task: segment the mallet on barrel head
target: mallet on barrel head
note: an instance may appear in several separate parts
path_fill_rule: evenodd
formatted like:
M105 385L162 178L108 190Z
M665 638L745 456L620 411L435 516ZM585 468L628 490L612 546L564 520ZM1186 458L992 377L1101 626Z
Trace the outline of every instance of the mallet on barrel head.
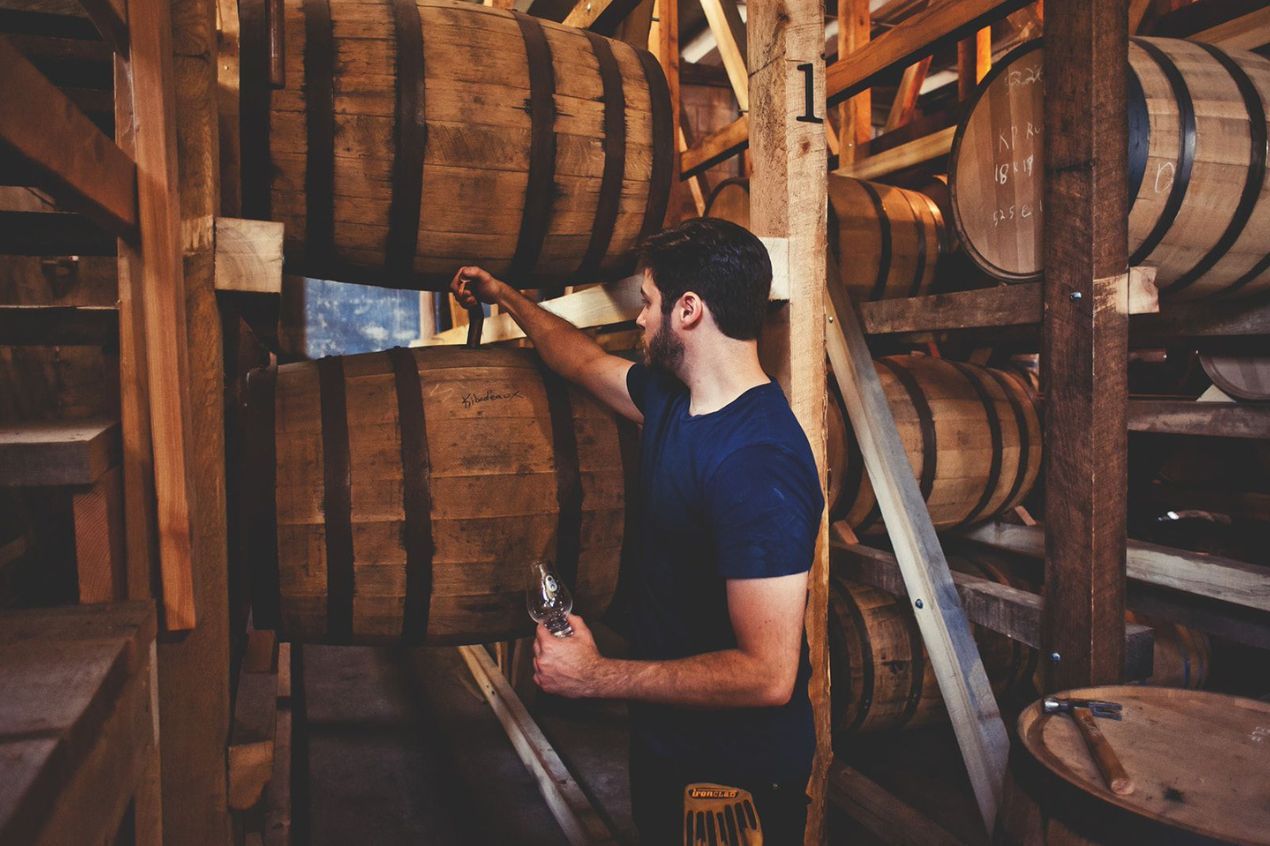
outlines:
M1048 714L1069 714L1075 723L1100 773L1108 787L1117 795L1131 795L1136 787L1114 750L1095 722L1095 717L1099 717L1120 720L1122 716L1122 706L1118 703L1099 700L1047 698L1043 702L1043 711Z

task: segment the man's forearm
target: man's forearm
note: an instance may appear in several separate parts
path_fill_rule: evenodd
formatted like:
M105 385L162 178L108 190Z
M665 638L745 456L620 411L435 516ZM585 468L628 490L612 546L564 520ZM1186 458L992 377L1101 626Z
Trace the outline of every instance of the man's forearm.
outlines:
M755 707L781 705L788 701L792 691L792 679L783 679L764 662L736 649L732 649L666 661L642 661L602 658L590 682L593 697L623 699L697 707Z
M588 335L562 318L546 310L509 286L502 286L497 299L500 308L512 317L532 342L547 366L568 379L576 379L579 371L586 363L607 353Z

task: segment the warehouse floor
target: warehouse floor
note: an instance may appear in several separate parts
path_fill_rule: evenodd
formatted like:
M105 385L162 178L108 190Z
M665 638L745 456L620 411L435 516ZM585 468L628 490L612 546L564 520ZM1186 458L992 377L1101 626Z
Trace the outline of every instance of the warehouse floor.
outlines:
M425 842L439 846L497 843L556 846L566 839L455 649L451 648L409 650L307 646L304 655L310 783L308 822L315 846L361 842L382 846ZM620 843L633 844L636 836L630 819L625 762L627 737L622 709L611 703L571 703L543 699L534 712L542 728L600 812L607 817Z

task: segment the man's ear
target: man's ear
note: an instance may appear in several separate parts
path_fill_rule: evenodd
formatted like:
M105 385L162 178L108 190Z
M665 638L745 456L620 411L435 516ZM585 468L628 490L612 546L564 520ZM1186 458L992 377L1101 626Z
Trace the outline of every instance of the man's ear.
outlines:
M679 316L682 328L690 329L700 324L705 315L705 303L695 292L689 291L684 293L676 304L676 310Z

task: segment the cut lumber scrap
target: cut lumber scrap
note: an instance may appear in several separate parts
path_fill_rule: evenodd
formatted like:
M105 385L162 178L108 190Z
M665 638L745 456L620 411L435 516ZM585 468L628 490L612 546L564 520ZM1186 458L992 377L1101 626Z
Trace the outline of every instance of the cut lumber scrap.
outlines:
M283 259L283 235L284 225L280 222L217 217L215 221L215 290L222 291L281 294Z
M613 835L518 698L505 676L500 672L483 646L461 646L458 650L524 764L538 783L541 794L572 846L588 846L592 844L617 844Z
M116 254L115 237L82 215L62 212L8 211L0 211L0 254L9 255L52 256L78 255L83 256L107 256Z
M855 821L884 843L903 843L909 846L966 846L963 841L947 831L936 822L854 769L841 762L834 762L830 768L828 793L831 801Z
M841 286L830 285L827 300L828 320L838 330L826 332L829 358L904 578L907 591L960 747L986 830L993 831L1009 754L1008 736L937 536L916 481L849 295Z
M936 132L878 153L858 158L851 162L844 162L835 172L839 174L867 180L877 179L907 168L928 163L949 154L957 127L948 127Z
M872 86L879 76L896 67L907 65L945 45L953 43L1026 5L1028 0L938 0L905 20L902 24L870 41L867 45L839 59L826 69L826 96L831 105Z
M227 760L230 809L240 811L248 810L259 802L275 768L274 760L279 688L276 638L272 631L253 630L248 633L247 650L240 670L233 714Z
M0 842L19 844L112 843L134 798L138 809L136 842L156 846L160 841L157 821L141 814L157 806L156 782L147 778L157 763L157 716L153 707L153 674L154 612L150 602L7 612L0 616L0 761Z
M590 30L602 35L612 35L620 24L634 9L641 0L578 0L562 21L564 25L581 29Z
M1129 579L1270 612L1270 568L1210 554L1181 550L1130 539L1127 545L1127 574ZM987 523L960 533L962 537L990 547L1040 559L1045 555L1044 528L1006 524L998 521Z
M1198 402L1189 400L1129 399L1129 431L1185 435L1259 439L1270 439L1270 406L1261 404L1226 402Z
M1224 48L1254 51L1270 44L1270 5L1258 9L1188 37L1192 40L1213 44Z
M44 306L2 305L0 309L0 344L20 346L33 345L57 345L112 346L118 342L119 325L117 308L109 306Z
M0 486L47 486L92 485L110 468L118 464L120 453L120 432L118 422L101 420L32 422L0 427Z
M952 578L969 621L1035 648L1040 648L1043 599L1039 595L967 573L951 572ZM894 554L860 544L847 543L831 529L835 566L852 579L898 596L908 595ZM1128 679L1141 679L1150 676L1152 667L1153 633L1148 625L1126 624L1125 672Z
M540 304L544 309L561 317L580 328L590 328L633 320L642 308L640 291L643 276L630 276L616 282L588 289L545 301ZM509 314L503 313L486 319L483 324L482 343L490 343L526 337ZM467 329L465 325L433 335L416 343L422 346L460 344L466 341Z
M80 0L80 3L105 40L109 42L117 53L124 54L128 53L128 21L125 0Z
M0 151L17 157L31 181L51 194L61 207L84 213L114 234L127 239L136 239L138 223L137 194L137 169L132 161L77 106L34 67L4 36L0 36L0 76L5 82L0 88Z
M687 178L711 167L746 149L749 145L749 122L748 115L743 115L735 121L722 129L703 137L700 142L681 154L681 178Z

